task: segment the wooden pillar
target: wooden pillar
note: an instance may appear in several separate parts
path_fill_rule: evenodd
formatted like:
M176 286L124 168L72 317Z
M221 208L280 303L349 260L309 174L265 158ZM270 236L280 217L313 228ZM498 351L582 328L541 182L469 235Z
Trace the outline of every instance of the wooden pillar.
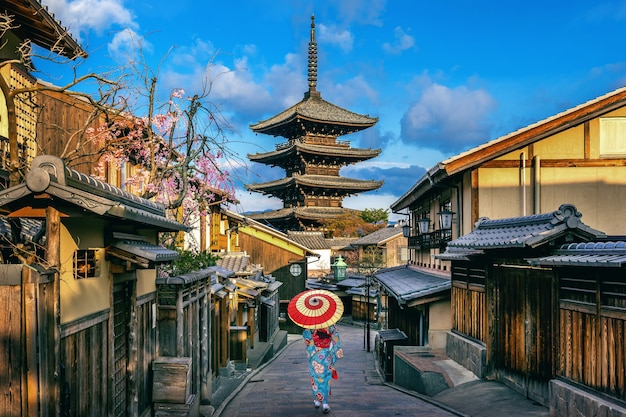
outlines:
M47 363L54 371L54 381L50 380L48 385L51 400L55 408L55 415L60 417L60 390L61 382L59 379L61 374L60 363L60 279L58 271L54 276L53 291L53 304L52 313L54 317L54 328L52 332L54 343L54 347L51 360ZM59 211L52 207L47 207L46 212L46 261L51 269L60 270L60 215Z
M39 376L37 372L39 360L37 350L37 289L37 275L29 267L22 267L22 301L23 309L22 313L23 321L25 372L25 380L22 401L22 416L38 416L38 400L41 387L39 385Z
M183 295L184 290L182 286L178 290L177 294L176 313L176 356L185 356L184 351L184 324Z
M221 336L220 341L220 367L226 366L228 360L230 356L230 301L228 298L224 298L220 304L221 305L220 318L220 332Z
M200 302L201 304L201 319L200 332L201 354L201 369L200 392L201 395L200 400L202 404L206 404L210 403L212 390L211 379L211 371L210 362L211 348L210 344L211 336L210 308L211 298L211 278L209 277L206 284L206 290Z
M254 348L255 332L256 331L255 326L255 310L257 310L253 307L250 307L248 311L248 325L250 329L250 348L252 349Z

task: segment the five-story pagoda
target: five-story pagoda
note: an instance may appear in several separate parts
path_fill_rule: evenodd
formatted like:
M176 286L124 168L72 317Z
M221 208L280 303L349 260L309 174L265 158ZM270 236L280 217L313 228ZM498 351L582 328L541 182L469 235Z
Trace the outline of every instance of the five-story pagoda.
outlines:
M363 180L343 177L338 173L342 167L373 158L380 154L381 150L352 148L349 141L337 140L338 137L363 130L376 124L379 119L354 113L325 101L316 89L317 79L317 46L315 38L315 24L312 16L308 58L308 90L304 95L303 100L273 117L250 126L254 132L287 138L287 142L277 145L274 151L247 155L251 161L282 168L287 172L285 178L273 181L246 185L246 189L277 197L283 201L283 209L249 215L254 219L271 225L283 231L312 230L323 230L323 221L342 215L348 209L341 206L345 197L381 188L383 181Z

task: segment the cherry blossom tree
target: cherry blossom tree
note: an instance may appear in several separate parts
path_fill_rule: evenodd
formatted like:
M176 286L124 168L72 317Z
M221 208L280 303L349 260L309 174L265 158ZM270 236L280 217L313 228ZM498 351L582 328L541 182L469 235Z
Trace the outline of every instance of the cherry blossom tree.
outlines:
M57 152L68 166L89 165L84 171L106 181L112 168L123 167L128 174L123 178L122 187L143 197L163 203L173 217L190 226L213 204L234 200L234 187L230 177L229 164L239 163L239 158L228 146L228 136L232 129L218 106L211 102L210 92L214 81L211 77L209 63L200 91L187 92L182 89L175 89L164 94L161 87L162 81L158 69L154 70L146 64L141 43L137 40L125 63L104 73L93 73L77 76L80 63L67 60L59 64L68 66L68 72L75 74L72 81L62 86L38 82L32 85L11 89L9 98L37 107L33 96L37 94L61 94L87 106L89 115L80 119L81 126L54 126L65 130L61 136L65 146ZM56 55L38 56L27 42L20 46L19 59L3 61L0 66L16 63L35 73L32 62L37 59L60 60ZM12 29L14 25L10 16L0 14L0 35ZM12 154L12 178L19 178L19 172L27 169L17 163L17 156ZM11 152L18 148L18 143L10 143Z

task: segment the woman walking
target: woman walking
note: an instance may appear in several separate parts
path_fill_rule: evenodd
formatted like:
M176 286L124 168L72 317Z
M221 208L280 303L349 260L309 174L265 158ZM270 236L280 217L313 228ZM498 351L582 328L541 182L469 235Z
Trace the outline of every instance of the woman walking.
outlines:
M304 329L303 336L308 355L311 386L314 398L314 405L316 409L322 406L324 414L330 412L330 408L328 402L331 391L332 380L337 379L338 375L334 365L337 359L343 357L343 352L341 348L339 333L334 325L324 329Z
M310 379L315 409L321 406L325 415L331 411L328 403L331 392L330 387L333 379L337 379L337 372L335 368L336 360L343 357L339 333L334 325L342 316L344 308L340 298L330 291L322 290L309 290L295 296L290 302L288 308L288 314L294 323L304 328L303 335L309 362Z

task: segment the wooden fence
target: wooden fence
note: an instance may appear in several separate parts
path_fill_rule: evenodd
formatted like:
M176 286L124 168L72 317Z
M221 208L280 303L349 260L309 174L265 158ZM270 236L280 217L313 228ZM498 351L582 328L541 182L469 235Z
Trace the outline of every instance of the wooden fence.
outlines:
M460 262L454 262L452 269L452 281L451 296L452 318L452 328L456 331L466 335L478 341L485 342L488 321L487 316L485 292L485 282L486 272L485 268Z
M626 283L623 270L610 271L587 268L567 269L560 270L559 288L560 322L558 375L566 379L584 385L626 402L625 368L626 370Z
M0 410L3 410L3 417L24 416L52 416L59 415L59 388L54 382L57 369L59 348L55 342L56 316L55 312L57 291L54 280L54 275L42 275L32 269L18 265L10 265L2 264L0 268L0 339L0 362L5 368L0 374Z

